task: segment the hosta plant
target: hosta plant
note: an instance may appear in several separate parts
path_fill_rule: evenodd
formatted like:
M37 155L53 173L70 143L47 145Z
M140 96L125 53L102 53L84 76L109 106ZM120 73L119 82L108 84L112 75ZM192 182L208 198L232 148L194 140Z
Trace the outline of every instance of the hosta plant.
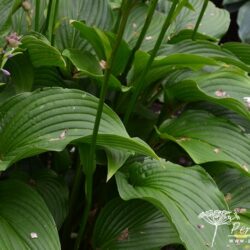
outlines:
M68 249L139 249L143 250L168 249L235 249L249 245L247 229L250 225L250 193L249 189L250 147L250 77L249 45L239 43L220 43L220 39L228 30L230 19L227 11L216 7L211 1L205 0L46 0L0 0L1 62L0 113L0 249L6 250L21 249L47 250Z

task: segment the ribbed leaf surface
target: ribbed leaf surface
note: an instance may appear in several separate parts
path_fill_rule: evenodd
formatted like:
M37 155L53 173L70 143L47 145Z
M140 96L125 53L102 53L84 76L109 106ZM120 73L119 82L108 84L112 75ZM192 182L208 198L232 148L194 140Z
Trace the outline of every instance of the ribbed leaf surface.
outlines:
M230 238L237 241L241 240L240 247L243 249L249 247L249 239L250 217L250 178L243 173L235 169L226 169L225 171L215 176L215 180L218 186L225 196L225 198L231 210L237 213L240 218L238 220L234 220L234 225L230 234L235 236ZM219 167L218 165L214 167Z
M52 215L56 224L59 230L67 214L68 210L68 189L66 185L62 179L58 177L56 173L51 170L47 169L41 169L43 170L30 171L33 173L29 174L23 171L14 171L11 176L12 178L21 180L30 185L39 193L44 200Z
M109 5L107 0L75 0L71 1L65 0L61 0L59 5L59 9L58 18L60 26L56 31L56 40L57 46L61 49L72 48L76 48L81 49L87 46L87 42L80 37L78 32L70 25L70 19L78 20L82 20L86 21L87 25L94 26L98 27L102 29L106 29L111 26L112 22L112 18L111 9Z
M216 38L220 38L227 30L230 22L229 13L225 10L220 9L215 7L215 5L210 1L198 31L199 32L205 35L211 36ZM176 19L171 25L167 32L165 39L163 43L165 43L175 34L176 34L182 30L190 29L193 30L195 26L198 16L202 7L203 1L197 0L192 0L188 2L193 6L194 10L186 7L181 11L179 15ZM169 12L172 3L171 1L161 0L159 2L158 9L155 13L141 48L146 51L148 51L152 49L160 31L166 16ZM148 9L147 5L141 4L133 9L131 13L129 18L128 23L125 34L125 40L132 46L134 46L139 36L141 30L144 24Z
M56 66L64 68L66 64L62 56L58 50L54 47L50 45L48 41L43 37L39 37L32 35L27 35L22 38L22 47L28 50L29 55L32 63L34 67L49 66Z
M222 48L227 48L226 43L225 46L221 47L213 43L206 41L195 41L187 39L175 44L166 44L161 47L158 53L160 55L169 56L167 55L178 54L193 54L201 56L206 57L212 58L225 63L228 64L234 65L239 67L246 71L250 71L250 67L244 63L242 63L241 58L237 58L237 53L236 55ZM238 48L237 45L241 43L235 43L235 48L236 50L236 47L238 52ZM247 51L245 47L245 51L247 54Z
M128 201L126 202L119 199L115 199L108 203L101 212L96 222L93 237L93 243L96 248L107 249L114 249L118 250L123 249L135 250L142 249L146 250L153 249L159 249L164 246L169 244L180 243L179 237L175 230L166 219L162 213L149 203L143 201L137 200Z
M83 142L89 143L92 135L97 107L98 103L98 99L91 95L79 90L54 88L48 88L36 91L32 93L25 93L13 97L0 106L0 121L1 126L0 135L0 169L4 170L12 163L29 156L50 150L59 151L63 150L65 146L75 140L79 139ZM136 138L130 138L118 116L109 108L105 105L101 122L97 144L102 146L113 147L116 149L145 154L144 153L155 156L151 148L144 142Z
M17 181L0 181L0 197L1 201L0 208L0 248L8 250L13 249L23 250L30 249L45 250L43 249L53 250L57 250L61 249L58 235L55 223L45 203L36 191L27 185Z
M250 147L250 141L248 136L244 133L242 129L231 123L227 120L221 119L205 111L189 110L176 119L168 120L160 127L161 137L174 141L184 149L197 164L208 162L214 162L219 161L226 162L236 167L248 172L250 165L250 157L249 153Z
M95 56L88 52L83 52L80 50L75 49L71 49L69 50L65 50L63 51L63 55L70 59L70 60L76 68L77 72L74 76L75 78L79 78L89 76L89 77L94 79L97 83L101 84L103 83L104 73L103 75L103 70L100 65L100 64ZM122 88L121 84L118 79L113 76L111 76L109 82L109 87L113 89L119 90Z
M219 188L224 194L226 198L228 204L231 209L243 208L248 210L249 213L250 209L250 178L243 173L238 170L228 168L223 172L215 176L215 180ZM243 211L246 212L248 211Z
M199 219L198 215L203 211L220 209L221 210L227 209L224 198L212 180L204 170L198 166L186 168L167 162L163 162L146 159L144 162L137 162L129 166L128 173L117 172L116 177L119 193L122 199L126 200L135 199L142 199L150 202L161 210L170 222L174 224L181 240L187 249L197 250L204 249L210 244L213 236L214 227L208 224L204 225L204 221ZM227 236L229 233L229 228L226 226L221 226L219 230L215 242L214 249L224 249L227 244Z
M98 29L95 27L91 27L86 25L82 22L76 21L71 21L71 23L75 29L79 31L82 38L87 40L94 50L100 62L102 61L107 62L111 55L112 49L115 45L116 37L114 34L105 32L102 30ZM119 45L119 46L115 60L113 64L112 72L114 75L118 75L122 72L126 65L130 52L129 46L126 42L122 41ZM106 65L103 65L104 70L105 69Z
M200 25L197 32L217 38L219 38L227 31L230 22L229 13L225 10L218 8L210 0L205 12ZM173 26L175 26L175 32L185 29L194 29L197 20L201 10L204 1L196 0L188 0L189 4L192 6L193 10L189 8L183 8L179 16L177 17L176 22ZM168 13L171 3L170 1L160 0L159 3L159 11L164 13Z
M250 65L250 45L248 44L232 42L229 42L224 44L223 43L222 47L230 51L237 56L240 60L249 65Z
M214 59L192 54L185 54L177 53L172 55L162 56L156 57L153 62L151 67L147 73L147 76L145 80L145 85L156 81L167 76L167 74L175 70L184 68L188 68L196 70L201 68L207 65L215 66L219 64ZM146 64L149 59L149 54L142 51L137 51L135 58L134 67L129 78L129 82L134 84L141 74Z
M11 25L11 17L13 13L17 10L20 5L22 1L20 0L1 0L0 3L0 32L1 36L6 35L8 32L8 30Z
M179 81L175 84L171 84L172 86L167 87L167 90L171 92L177 99L188 102L192 102L204 100L221 105L238 113L244 116L249 119L250 117L248 99L250 95L250 78L243 72L235 70L218 70L218 71L200 74L201 75L196 76L184 74L179 76Z

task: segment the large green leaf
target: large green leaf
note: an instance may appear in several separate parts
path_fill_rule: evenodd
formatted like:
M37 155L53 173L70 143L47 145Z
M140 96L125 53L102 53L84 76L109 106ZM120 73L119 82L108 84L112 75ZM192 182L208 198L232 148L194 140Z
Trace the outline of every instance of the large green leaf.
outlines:
M229 13L225 10L216 7L212 1L209 1L208 5L205 12L199 27L198 30L199 33L217 38L221 38L227 31L230 23L230 18ZM198 0L189 0L189 2L192 6L194 10L187 8L183 8L180 14L177 18L174 24L173 23L175 33L181 30L186 29L194 29L196 23L202 7L204 1ZM165 13L168 13L169 9L170 1L160 0L160 3L164 6L159 9Z
M135 46L136 43L138 39L146 18L148 10L148 6L146 4L142 4L132 9L127 24L123 38L128 42L128 43L131 47ZM151 23L149 27L141 48L143 50L148 51L152 49L156 41L158 34L159 34L164 21L164 16L163 14L159 12L155 12Z
M195 41L188 39L187 39L175 44L166 44L161 47L158 53L160 55L169 56L167 55L178 54L193 54L214 59L226 63L224 64L229 64L237 66L241 68L246 71L250 71L250 67L241 61L234 54L224 49L222 48L224 48L226 44L222 46L222 47L211 42L207 41ZM240 47L240 43L235 43L235 51L236 49L238 52L239 47L236 47L238 44ZM245 48L245 52L247 52L246 50Z
M88 52L82 52L81 50L75 49L67 49L63 51L63 55L68 58L69 58L76 68L77 72L74 76L76 78L86 77L87 76L95 80L96 80L97 83L101 84L103 83L104 75L103 70L100 64L95 56ZM119 90L123 87L122 86L118 79L116 78L112 75L109 82L109 87L113 89Z
M227 31L230 22L229 13L225 10L220 9L215 7L213 3L209 2L209 3L198 31L202 34L214 37L219 38ZM167 43L169 39L176 34L183 30L189 29L193 30L202 7L203 1L197 0L192 0L188 2L193 6L194 10L186 7L182 9L179 15L176 19L171 25L166 34L163 43ZM165 18L169 11L172 3L171 1L161 0L159 2L158 9L155 13L142 45L141 49L146 51L150 51L153 47L159 34ZM129 18L128 23L124 36L125 40L131 45L129 46L134 46L138 38L145 21L146 15L147 15L148 7L146 4L142 4L137 6L132 10Z
M249 136L245 134L243 130L227 120L216 117L206 111L193 110L189 110L177 118L165 121L161 126L159 130L160 130L161 137L173 141L183 148L197 164L220 161L224 162L248 172L250 164L250 157L249 153L250 147L250 143Z
M59 5L58 18L58 26L59 26L56 30L56 43L58 47L62 50L68 48L74 48L81 49L86 48L87 42L80 37L79 32L74 29L70 24L70 20L84 20L88 26L95 26L105 30L112 26L112 16L111 9L109 5L107 0L75 0L71 1L65 0L61 0Z
M28 249L55 250L60 249L60 243L55 223L45 203L36 191L27 185L18 181L8 180L0 182L0 197L1 201L0 206L0 248L8 250L15 249L25 250Z
M250 25L249 27L250 19L250 14L249 16L250 10L250 3L248 0L239 10L237 20L237 22L239 26L239 30L238 32L240 37L243 42L250 43Z
M250 211L250 178L243 173L236 169L225 168L223 172L220 172L214 176L216 182L219 188L224 194L227 202L229 206L232 210L239 208L244 208L245 209L244 213L248 211L249 213ZM216 166L214 167L218 167L220 166Z
M159 249L164 246L169 244L180 243L179 237L175 230L167 221L163 214L153 206L145 201L135 200L125 202L119 199L114 199L103 208L97 219L95 226L93 237L93 243L95 248L106 249L117 249L115 250L124 249L135 250L142 249L146 250L151 249Z
M47 169L41 169L39 170L33 170L30 174L24 171L16 170L11 174L11 178L19 179L30 185L39 193L44 200L52 215L56 224L59 230L66 217L68 210L68 189L62 178L58 177L56 173L51 170Z
M82 22L76 21L71 21L71 24L80 32L80 36L85 39L87 40L94 50L100 62L102 61L107 62L110 57L112 52L112 48L114 47L116 39L116 35L113 34L109 32L109 33L103 31L95 27L91 27L86 25ZM112 72L114 75L118 75L123 72L124 67L125 68L130 52L130 50L126 42L122 41L119 46L116 57L114 59ZM108 66L103 65L103 69L104 68Z
M155 58L150 69L147 73L147 77L145 79L145 85L149 84L167 76L168 73L177 69L188 68L195 70L200 69L206 65L216 66L220 64L213 59L197 55L176 53L177 54L173 54L166 56L160 56ZM148 53L142 51L138 51L135 56L134 67L129 76L128 81L131 84L135 84L138 79L143 71L143 69L150 57Z
M43 152L51 150L56 151L60 151L64 149L66 145L76 140L87 143L91 142L91 137L93 130L98 102L97 98L85 92L79 90L55 88L46 88L30 93L24 93L13 97L0 106L0 118L1 122L0 139L0 169L4 170L13 163L21 159ZM118 116L107 106L105 106L102 116L99 133L97 140L98 145L126 151L147 154L156 157L152 149L145 143L137 138L130 138Z
M46 38L39 34L35 35L27 35L23 37L21 41L22 43L21 47L28 50L29 55L32 63L34 67L49 66L55 66L63 68L67 65L66 64L62 56L58 50L55 47L51 46Z
M209 175L203 169L198 166L186 168L168 162L146 159L142 162L136 162L128 166L128 172L124 173L120 172L116 173L116 179L119 193L122 199L126 200L137 199L142 199L148 201L160 209L170 222L174 225L184 246L188 249L196 250L205 249L210 245L213 235L214 227L208 224L204 225L204 222L197 217L201 212L209 210L222 210L227 209L224 198ZM229 228L226 226L221 226L218 232L213 249L224 249L227 244L227 234L229 234Z
M226 168L224 171L216 173L214 177L217 184L220 189L224 194L227 202L232 211L234 211L239 215L239 219L234 221L234 226L230 234L235 236L231 237L231 241L233 240L237 242L237 240L241 240L240 246L244 249L242 245L249 246L249 239L250 217L250 178L243 173L235 169ZM218 166L212 166L217 168Z
M209 72L196 74L192 74L192 72L183 72L183 74L180 73L177 78L173 80L173 76L168 82L170 83L166 85L166 90L170 92L176 99L187 102L204 101L208 101L223 106L236 112L242 115L248 119L250 118L248 99L250 95L250 78L246 73L232 68L233 69L220 69L213 72Z
M103 76L103 71L96 57L90 53L88 52L82 52L81 50L75 49L67 49L63 51L63 56L64 56L71 60L71 61L74 65L75 66L77 71L80 71L82 75L88 76L90 77L97 78Z
M250 45L248 44L241 43L237 42L228 42L224 44L223 43L222 47L230 51L237 56L240 60L249 65L250 65Z

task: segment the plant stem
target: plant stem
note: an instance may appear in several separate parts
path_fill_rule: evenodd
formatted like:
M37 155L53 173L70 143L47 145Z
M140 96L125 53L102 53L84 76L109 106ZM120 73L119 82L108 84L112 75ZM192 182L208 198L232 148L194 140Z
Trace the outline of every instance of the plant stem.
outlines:
M51 43L53 46L54 40L54 35L53 35L55 23L57 15L58 9L58 0L51 0L49 1L47 17L46 22L45 29L44 33L46 33L47 31L48 39Z
M86 180L85 179L86 186L85 184L86 205L82 219L81 223L80 228L76 242L75 249L78 250L80 246L83 234L84 233L92 203L93 176L95 169L95 154L97 137L102 114L104 105L105 97L107 92L109 80L112 73L112 69L115 61L116 55L120 45L126 25L129 14L130 9L133 3L132 1L128 0L124 0L123 7L124 5L124 12L122 12L121 22L119 27L115 44L111 53L110 58L108 58L107 67L105 71L104 79L101 90L97 111L93 132L90 146L89 153L85 168Z
M143 27L139 37L136 43L136 44L132 50L128 60L127 64L123 73L121 77L121 79L126 79L126 77L132 65L135 55L136 52L140 47L142 43L147 31L152 20L153 15L155 11L158 1L159 0L152 0L148 10L148 12L145 23Z
M211 246L212 247L213 247L215 239L217 233L218 225L215 225L215 229L212 241Z
M204 0L204 2L200 13L195 26L192 36L192 40L195 40L195 37L197 33L197 31L201 22L207 7L209 0Z
M121 20L122 14L122 10L124 6L125 2L124 0L121 4L121 6L120 6L118 15L114 28L114 33L117 33L118 31Z
M36 0L36 4L35 15L35 31L38 32L39 30L40 15L40 4L41 4L40 0Z
M154 47L145 67L142 72L138 81L136 84L137 85L134 92L132 96L132 98L128 105L127 111L126 111L124 119L124 122L125 126L128 122L131 114L135 106L138 97L143 88L144 83L147 73L151 66L164 37L166 32L170 25L172 20L173 15L174 17L176 7L179 1L178 0L174 0L172 4L168 15L164 23L160 33Z

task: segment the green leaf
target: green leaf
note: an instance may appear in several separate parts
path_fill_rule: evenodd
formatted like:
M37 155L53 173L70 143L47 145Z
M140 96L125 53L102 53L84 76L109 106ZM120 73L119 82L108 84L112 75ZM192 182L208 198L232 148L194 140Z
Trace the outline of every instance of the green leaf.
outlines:
M249 246L249 241L248 243L249 238L250 218L250 177L239 171L235 169L226 168L224 171L219 174L215 173L215 180L218 186L225 196L225 200L226 200L231 210L236 212L240 219L234 221L234 225L230 234L236 236L232 239L241 239L244 241L240 244L243 250L243 245ZM218 165L213 167L219 167Z
M15 88L17 93L19 93L27 91L31 91L34 79L34 69L28 56L26 53L22 53L14 56L7 61L6 67L11 73L11 80L14 85Z
M183 40L192 39L193 34L193 30L189 29L184 29L170 37L168 44L174 44L183 41ZM198 32L197 31L195 38L196 36L196 40L207 40L212 42L216 42L218 40L210 36L202 34Z
M227 31L229 27L230 21L230 17L229 13L225 10L216 7L212 1L209 1L205 12L199 27L198 30L199 33L217 38L221 38ZM187 8L183 8L181 12L176 19L175 23L173 24L175 33L181 30L185 29L189 29L193 30L201 10L204 1L196 0L189 0L189 2L193 7L194 11ZM160 0L165 3L165 8L164 13L168 13L170 5L168 1Z
M241 43L237 42L229 42L222 45L222 48L224 48L228 50L237 56L240 60L249 65L250 65L250 45L248 44Z
M74 78L79 78L88 76L93 79L96 80L97 83L102 84L103 82L104 76L103 71L100 64L97 60L95 56L88 52L83 52L80 50L75 49L71 49L69 50L65 50L63 51L63 55L68 58L69 58L76 68L78 72L74 74ZM120 82L117 78L112 75L109 82L109 87L112 89L118 90L122 90L122 86Z
M91 45L100 61L105 60L103 61L107 62L111 55L112 49L115 43L116 39L116 35L115 35L111 33L106 33L99 29L85 25L83 22L75 21L71 21L71 24L80 32L80 36L88 41ZM130 50L126 42L122 41L118 49L116 57L114 62L113 63L114 67L111 72L115 75L118 75L123 72L123 70L125 67L129 57L130 51ZM105 69L105 65L103 68Z
M124 173L118 172L116 178L119 193L122 199L126 200L137 199L142 199L151 203L161 210L168 220L173 224L177 231L182 242L187 249L197 250L204 249L209 246L213 237L214 226L206 224L205 226L203 221L197 217L201 212L209 210L222 210L227 209L224 198L209 175L203 169L198 166L186 168L168 162L145 159L144 162L135 162L128 166L128 172ZM221 226L216 237L214 249L224 249L227 244L227 236L229 233L229 228L226 226Z
M237 18L237 22L239 26L239 32L238 30L239 36L243 42L250 43L250 29L249 25L250 21L250 14L249 16L250 8L250 3L248 0L239 10Z
M211 36L216 38L220 38L224 34L225 34L230 24L230 20L229 13L225 10L220 9L215 7L215 5L211 2L209 2L200 26L198 32L204 35ZM180 31L189 29L193 30L202 7L203 1L197 0L190 0L189 3L193 6L194 10L192 10L189 8L183 8L182 10L175 20L171 25L166 34L163 43L167 43L171 38L173 36L179 33ZM158 9L155 13L142 45L141 48L143 50L148 51L152 50L162 26L166 16L169 12L172 3L171 1L161 0L159 2ZM132 10L130 15L125 33L124 38L130 45L132 47L134 46L138 38L145 21L146 15L147 15L148 7L146 4L142 4L137 6Z
M222 172L219 173L221 174L216 174L214 178L220 190L224 193L225 197L226 200L229 206L232 210L242 208L246 210L241 212L243 213L250 212L250 177L244 174L245 173L236 169L227 168Z
M34 67L49 66L55 66L63 68L65 68L66 64L60 52L54 47L50 45L46 38L41 36L42 35L27 35L23 37L21 41L22 43L21 47L28 50L29 55L32 63Z
M12 173L11 177L16 179L20 179L31 186L35 190L39 193L45 202L53 217L58 229L60 228L66 217L68 210L68 200L69 196L67 187L63 180L59 177L58 177L56 173L51 170L47 169L40 170L36 170L29 174L23 171L19 171L17 170Z
M59 6L57 22L56 37L55 35L57 47L61 50L68 48L86 49L87 44L86 40L82 39L79 34L70 24L70 20L84 20L88 26L93 26L98 27L102 29L106 30L111 27L113 22L112 17L111 7L109 5L107 0L75 0L71 1L65 0L61 0Z
M57 67L44 66L44 67L35 68L34 71L35 73L34 78L34 82L33 87L36 88L50 87L53 86L53 87L57 86L61 87L65 87L65 84L60 73L60 72Z
M204 100L213 103L223 106L236 112L249 119L250 115L248 107L248 101L247 97L250 96L250 78L243 72L237 70L231 69L219 69L218 71L199 74L196 76L190 73L189 75L184 73L182 77L181 73L176 83L174 83L170 80L170 86L166 86L166 89L179 100L187 102L192 102Z
M112 149L113 148L108 149L108 148L104 151L106 151L108 162L108 168L107 181L109 181L112 177L123 165L129 157L130 155L130 153L124 153L120 151Z
M159 248L169 244L180 243L179 238L174 228L167 221L163 214L153 206L145 201L135 200L125 202L117 198L109 202L101 211L96 222L93 235L93 240L94 248L107 249L118 249L116 250L125 249L133 250L142 249L149 250L155 248L159 249Z
M94 78L103 76L102 68L101 67L96 57L89 52L82 52L81 50L75 49L67 49L63 51L62 55L68 58L69 58L76 68L76 70L81 72L83 76L84 75L89 76Z
M196 70L201 68L206 65L218 65L218 62L211 58L207 58L202 56L197 55L176 53L171 55L165 56L160 56L155 58L151 67L147 74L147 76L145 79L145 85L156 81L162 78L166 77L167 73L168 73L174 70L184 68L188 68ZM148 60L149 60L149 54L142 51L138 51L135 58L134 67L129 77L128 82L131 84L135 84Z
M224 63L234 65L246 71L250 72L250 67L244 63L242 63L241 58L237 58L237 54L235 55L232 53L222 48L226 47L225 44L222 46L220 46L208 41L195 41L188 39L175 44L166 44L161 47L158 53L158 54L163 56L167 56L175 54L191 54L198 55L204 57L211 58ZM240 46L240 43L235 43L235 45L239 45ZM237 51L238 49L239 47L237 47Z
M61 151L71 142L79 143L81 142L90 143L91 141L98 102L97 98L85 92L79 90L55 88L46 88L30 93L26 93L15 96L0 106L0 118L1 122L0 139L0 152L1 158L0 165L0 169L4 170L13 163L21 159L47 151ZM158 158L151 148L145 143L137 138L130 138L118 116L107 106L105 106L102 116L99 133L97 140L97 145L109 147L127 152L145 154Z
M138 5L131 10L123 37L125 41L127 41L131 48L134 47L138 39L146 18L148 10L148 6L145 4L140 4L142 5ZM153 47L156 41L158 34L159 34L165 18L163 14L157 11L156 11L149 27L144 40L142 44L141 49L145 51L150 51Z
M162 138L168 139L176 143L186 151L195 163L199 164L209 162L225 162L237 168L248 171L250 164L250 154L249 156L250 144L249 137L245 134L242 129L229 121L215 116L205 111L193 110L189 110L181 115L180 117L170 120L166 120L161 126L159 130Z
M0 244L2 249L42 249L55 250L60 249L59 237L57 232L55 223L47 207L42 199L37 192L27 185L18 181L8 180L0 182L0 200L1 198L0 213L1 218L0 225Z
M1 0L0 3L0 35L2 36L7 34L11 25L11 17L20 6L22 1L20 0Z
M101 60L103 59L104 60L109 57L110 53L111 55L112 48L109 42L108 38L103 31L97 28L89 26L79 21L71 20L71 22L70 22L75 29L79 30L80 34L81 37L84 38L90 43L99 59Z

